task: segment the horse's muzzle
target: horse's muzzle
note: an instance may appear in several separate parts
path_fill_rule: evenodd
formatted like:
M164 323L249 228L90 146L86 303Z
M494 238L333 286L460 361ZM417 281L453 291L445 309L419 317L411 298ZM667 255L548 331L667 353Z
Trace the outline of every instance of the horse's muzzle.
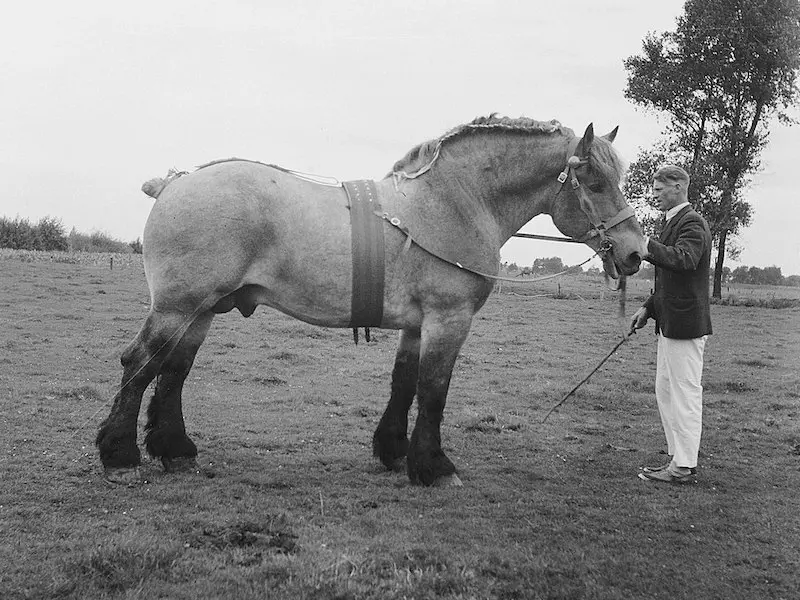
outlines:
M627 276L633 275L639 270L641 263L641 256L636 252L631 253L622 260L617 260L615 253L612 251L608 251L602 257L604 269L607 275L613 279L618 279L620 274Z

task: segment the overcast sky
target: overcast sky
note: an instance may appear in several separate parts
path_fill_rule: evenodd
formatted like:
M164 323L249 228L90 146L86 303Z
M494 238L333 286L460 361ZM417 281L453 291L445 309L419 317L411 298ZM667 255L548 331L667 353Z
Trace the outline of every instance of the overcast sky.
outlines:
M140 237L153 200L140 193L140 183L173 167L188 169L217 158L239 156L344 179L379 178L414 145L490 112L562 122L580 134L590 121L599 134L621 125L616 144L628 160L653 143L664 124L625 101L623 59L640 52L645 34L673 29L684 4L681 0L573 0L569 2L448 0L224 1L139 0L125 3L103 1L39 2L32 0L4 8L0 31L0 216L36 219L51 215L84 233L101 231L128 242ZM755 209L754 224L740 237L745 249L738 264L781 267L783 275L800 274L800 199L794 179L800 148L800 127L789 128L775 124L763 168L747 194ZM502 259L530 265L535 257L561 256L568 265L580 262L591 253L575 245L512 240L503 248ZM548 216L530 222L523 231L555 233Z

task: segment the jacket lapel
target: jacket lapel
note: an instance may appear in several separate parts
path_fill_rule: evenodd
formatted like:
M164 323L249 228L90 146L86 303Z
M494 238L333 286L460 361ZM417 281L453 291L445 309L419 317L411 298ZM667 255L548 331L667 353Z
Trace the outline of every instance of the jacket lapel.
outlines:
M692 210L691 204L690 206L685 207L671 219L665 224L659 237L659 241L663 243L667 242L673 230L677 224L683 217L688 211Z

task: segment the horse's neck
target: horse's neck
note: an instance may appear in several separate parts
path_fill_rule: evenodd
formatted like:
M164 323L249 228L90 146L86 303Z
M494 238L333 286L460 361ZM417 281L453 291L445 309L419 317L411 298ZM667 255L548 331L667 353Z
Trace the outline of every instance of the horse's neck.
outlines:
M441 187L447 187L452 197L449 201L470 205L469 211L474 218L483 216L483 221L476 225L485 228L487 236L495 238L500 246L529 221L539 214L550 213L553 201L560 186L556 178L565 165L565 150L566 140L561 136L539 136L507 135L505 140L494 146L485 146L469 154L462 148L450 153L443 165L435 171L434 178L439 180Z

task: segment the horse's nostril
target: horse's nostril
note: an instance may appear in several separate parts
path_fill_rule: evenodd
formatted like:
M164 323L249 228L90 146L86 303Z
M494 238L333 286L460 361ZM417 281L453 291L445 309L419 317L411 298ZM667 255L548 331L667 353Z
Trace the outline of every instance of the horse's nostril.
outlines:
M638 252L632 252L628 257L626 262L637 269L641 266L642 259Z

